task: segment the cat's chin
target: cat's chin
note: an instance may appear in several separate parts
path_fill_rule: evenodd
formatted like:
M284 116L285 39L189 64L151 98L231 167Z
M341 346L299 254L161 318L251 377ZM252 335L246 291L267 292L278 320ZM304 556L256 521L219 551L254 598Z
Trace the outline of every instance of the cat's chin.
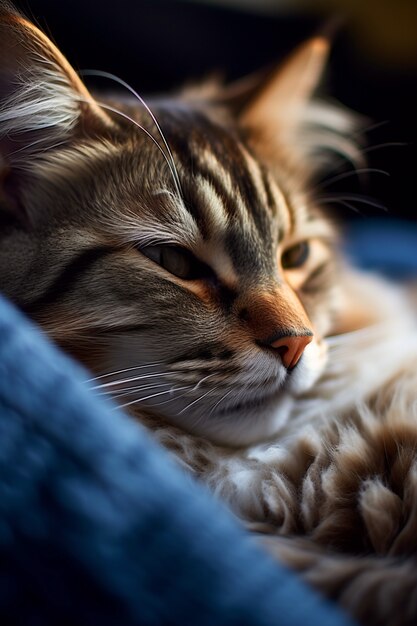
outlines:
M198 424L190 429L193 433L203 436L216 444L237 447L258 443L275 435L284 427L288 420L294 403L294 397L285 392L274 398L254 406L249 403L248 406L240 406L215 416L203 423Z

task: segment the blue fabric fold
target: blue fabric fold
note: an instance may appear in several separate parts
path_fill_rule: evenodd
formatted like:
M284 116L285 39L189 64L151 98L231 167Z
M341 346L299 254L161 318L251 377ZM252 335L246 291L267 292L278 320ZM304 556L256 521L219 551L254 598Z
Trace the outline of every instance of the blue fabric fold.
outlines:
M205 489L183 473L141 427L105 401L94 396L85 386L86 373L42 337L14 308L0 298L0 624L38 626L94 625L101 626L159 625L314 626L348 626L349 620L261 551L231 515Z

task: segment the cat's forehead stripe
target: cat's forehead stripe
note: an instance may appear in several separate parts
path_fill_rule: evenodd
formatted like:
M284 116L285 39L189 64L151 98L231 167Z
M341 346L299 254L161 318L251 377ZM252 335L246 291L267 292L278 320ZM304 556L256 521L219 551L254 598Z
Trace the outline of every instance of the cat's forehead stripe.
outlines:
M158 114L174 155L184 190L184 205L198 225L202 238L206 241L212 234L211 225L225 225L224 212L228 223L240 222L246 231L254 229L261 240L282 239L291 227L292 223L291 212L285 197L266 167L260 163L249 147L233 128L227 129L209 119L202 111L187 109L171 111L164 108ZM189 128L188 132L184 134L184 127ZM199 188L198 181L205 181ZM220 202L215 202L215 195Z
M211 236L212 235L217 232L222 231L227 227L228 215L226 210L227 204L223 202L222 194L217 185L213 184L213 179L209 180L200 174L195 177L195 181L201 195L205 210L207 214L206 222L209 227Z
M216 170L201 167L196 156L198 166L198 174L187 180L185 187L186 191L185 204L193 213L198 213L199 222L202 238L206 240L211 237L218 238L225 234L232 224L235 228L240 223L242 235L253 229L260 232L265 239L270 238L270 219L264 203L260 197L257 188L251 181L246 183L246 190L237 184L232 194L229 192L228 185L224 183L224 176L225 170L231 179L233 172L228 171L219 163ZM266 192L264 192L264 201L266 198ZM215 164L212 159L211 165ZM246 173L248 179L250 174Z
M273 189L272 181L270 180L270 176L265 166L259 164L261 178L263 187L265 191L268 206L271 210L273 214L276 214L278 205Z
M296 216L295 215L294 204L289 192L287 189L285 184L280 180L276 182L269 176L271 192L275 200L277 207L277 213L279 217L280 225L281 237L286 233L290 233L294 231L295 227Z
M204 169L212 176L219 172L219 168L222 167L221 164L214 154L210 149L206 147L199 152L198 159L198 165L200 171ZM222 182L225 192L231 196L234 194L235 185L234 184L231 177L230 172L223 168L222 169Z
M262 203L267 209L271 210L272 208L269 202L269 198L265 188L264 179L260 166L256 160L252 156L242 145L241 150L245 160L248 169L248 173L252 180L253 184Z
M201 128L195 128L188 142L181 141L179 145L178 157L184 165L184 177L192 176L195 171L209 180L212 186L216 188L218 194L222 199L229 216L233 217L245 210L245 195L239 182L240 176L249 177L248 169L245 165L238 142L222 130L205 121ZM201 124L201 117L197 121Z
M222 204L225 213L230 220L243 211L245 211L245 205L237 189L232 187L229 192L227 183L225 186L224 175L225 171L219 164L217 170L213 171L202 167L198 167L198 175L200 179L207 182L215 192Z

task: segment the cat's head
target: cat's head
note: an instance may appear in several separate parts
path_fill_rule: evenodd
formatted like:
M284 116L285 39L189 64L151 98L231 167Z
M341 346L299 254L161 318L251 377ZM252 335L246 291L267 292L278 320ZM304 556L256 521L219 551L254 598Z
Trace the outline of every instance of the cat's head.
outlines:
M152 113L133 95L95 100L58 50L42 33L18 14L0 4L0 198L2 231L0 243L0 287L61 344L100 376L95 383L103 393L111 392L131 410L161 415L196 432L225 443L240 444L256 440L275 432L287 419L291 399L312 386L322 372L327 358L324 338L331 330L338 312L337 278L333 228L308 195L308 181L330 148L345 152L355 149L346 138L352 124L347 114L311 101L327 56L327 42L319 37L306 43L280 68L262 81L254 79L226 88L210 85L150 102Z

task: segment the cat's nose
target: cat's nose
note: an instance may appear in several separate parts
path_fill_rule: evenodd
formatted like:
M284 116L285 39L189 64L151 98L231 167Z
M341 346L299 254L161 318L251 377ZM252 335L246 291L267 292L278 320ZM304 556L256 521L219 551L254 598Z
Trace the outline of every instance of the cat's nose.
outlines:
M309 335L282 336L270 343L270 347L277 351L285 368L291 370L297 365L307 345L313 340L313 334L307 334Z

